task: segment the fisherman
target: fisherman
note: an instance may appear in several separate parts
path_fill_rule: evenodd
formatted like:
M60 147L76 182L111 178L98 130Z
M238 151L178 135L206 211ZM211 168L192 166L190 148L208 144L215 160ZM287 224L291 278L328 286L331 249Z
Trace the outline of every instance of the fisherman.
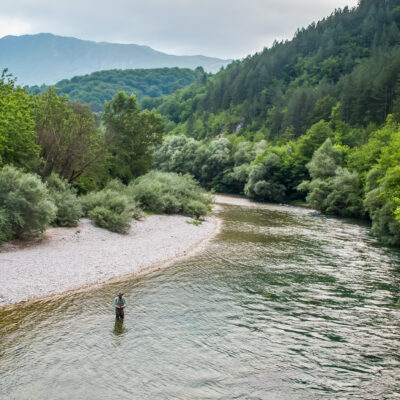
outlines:
M123 319L124 317L124 309L126 305L126 300L122 297L123 295L124 294L120 291L114 301L114 307L116 312L116 316L117 320L119 318Z

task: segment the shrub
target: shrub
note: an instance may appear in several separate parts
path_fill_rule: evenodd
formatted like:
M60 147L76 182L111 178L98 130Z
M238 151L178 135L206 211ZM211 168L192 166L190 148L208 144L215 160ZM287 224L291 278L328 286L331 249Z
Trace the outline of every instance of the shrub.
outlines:
M11 240L13 236L13 233L11 228L11 224L9 218L5 209L0 209L0 244L7 241Z
M89 218L93 220L97 226L107 229L111 231L121 233L125 233L129 230L131 217L129 212L118 213L111 210L102 206L98 206L89 212Z
M129 201L126 195L117 191L109 189L105 189L101 191L92 193L82 197L81 202L85 215L94 221L96 225L107 229L114 232L122 233L126 233L130 226L135 207L134 203Z
M122 193L126 192L127 186L122 183L119 179L113 179L109 181L104 188L104 190L111 190Z
M279 175L282 162L281 158L276 153L267 153L264 157L260 158L261 162L250 167L248 180L244 188L245 195L250 198L257 200L262 200L278 202L283 201L286 195L286 188L280 181Z
M360 178L357 172L351 172L341 166L343 156L341 151L332 145L331 140L327 139L313 155L311 160L307 165L312 180L303 182L298 186L298 190L308 192L306 200L310 206L324 213L346 217L360 217L365 214L361 198L361 185Z
M372 189L366 193L364 205L369 214L372 221L372 233L380 238L385 244L396 245L400 245L400 221L397 217L398 201L400 194L400 167L395 167L387 170L383 177L379 179L383 174L381 170L375 169L371 170L367 177L367 189Z
M184 206L183 213L186 215L193 217L198 218L204 215L206 215L209 210L209 205L208 205L203 202L196 200L191 200L186 204Z
M206 214L210 209L211 197L204 192L190 175L181 175L174 173L168 173L156 171L152 171L147 174L139 178L130 184L127 191L130 198L139 203L142 208L148 211L160 213L174 214L178 213L197 218Z
M54 219L56 215L56 207L49 197L49 193L46 186L36 174L24 173L16 168L7 166L0 171L0 208L2 211L2 225L7 233L2 235L7 238L28 236L39 232L43 232Z
M68 183L57 175L53 173L48 179L47 182L50 197L53 201L57 208L56 218L54 219L53 224L57 226L77 226L79 219L82 215L82 208L79 200L76 195L76 190L71 187Z

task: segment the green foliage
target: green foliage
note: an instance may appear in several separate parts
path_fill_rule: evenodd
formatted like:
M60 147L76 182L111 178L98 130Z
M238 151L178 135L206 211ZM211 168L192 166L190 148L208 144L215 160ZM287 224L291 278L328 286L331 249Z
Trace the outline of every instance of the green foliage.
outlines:
M161 120L161 117L154 113L146 110L142 111L138 110L136 96L127 96L124 92L120 92L114 97L112 101L106 103L105 107L104 120L107 127L110 153L108 160L110 176L118 178L127 183L132 179L147 172L153 162L153 154L154 146L159 145L162 141L164 126Z
M301 200L304 192L311 206L329 214L353 217L364 217L367 210L372 221L372 231L388 243L398 243L396 230L400 217L400 196L396 170L400 163L400 49L399 0L363 0L354 8L338 9L327 18L304 29L298 30L293 40L279 43L241 61L234 62L214 76L210 76L160 99L143 102L143 107L154 108L162 114L170 135L156 153L156 167L162 170L191 174L205 187L224 192L243 193L257 200L282 201Z
M187 224L190 224L196 226L200 226L202 223L202 221L198 220L194 220L192 221L186 221Z
M398 214L400 193L400 127L393 117L389 115L387 123L373 134L367 144L357 151L351 160L355 166L361 165L361 169L366 170L364 159L368 159L374 162L373 168L369 171L366 177L366 192L364 205L369 214L372 221L372 232L381 238L384 243L400 245L400 222L398 218ZM361 160L362 162L356 164L355 160Z
M46 185L42 183L39 177L33 174L24 173L14 167L6 166L0 172L0 222L2 226L2 232L3 241L15 237L19 238L32 235L39 232L43 232L54 219L56 215L56 207L50 199Z
M35 142L36 135L34 119L32 113L32 99L24 89L15 86L15 81L7 74L7 70L4 70L0 79L0 167L9 164L19 167L27 167L32 166L37 158L39 152L39 148Z
M35 108L36 126L38 137L38 142L41 148L42 164L40 168L40 173L44 178L55 172L70 183L74 181L97 163L104 154L104 137L97 131L94 118L88 107L77 102L70 103L67 96L58 96L53 89L35 98Z
M157 171L152 171L147 174L139 178L130 184L128 188L128 193L144 210L158 213L177 214L182 214L197 218L206 214L210 209L211 198L203 192L190 175L179 175L175 173L165 173Z
M333 137L333 133L328 123L324 121L320 121L309 128L306 133L299 138L296 150L298 152L298 156L302 162L306 162L310 160L314 153L321 145L326 139Z
M13 233L10 218L6 209L4 208L0 208L0 244L7 241L11 240L13 237Z
M400 223L398 215L400 192L400 166L389 168L383 176L383 170L375 169L369 173L368 178L371 190L367 192L364 202L365 207L370 214L372 222L372 232L383 240L387 244L400 245ZM379 175L384 177L379 179Z
M142 103L149 109L156 108L166 119L175 123L174 133L184 133L197 139L210 138L222 133L235 133L237 129L254 133L262 127L267 128L268 134L264 137L271 140L282 139L295 139L306 132L312 125L322 119L329 122L331 118L331 112L337 103L341 102L341 112L344 122L354 125L382 124L390 113L396 112L399 92L398 76L400 65L400 33L396 9L399 5L397 0L383 1L373 0L353 9L337 9L327 18L304 29L298 30L292 41L275 42L273 46L243 60L233 62L217 74L198 81L189 86L161 99Z
M279 43L241 61L234 62L214 76L197 71L197 81L166 96L142 99L140 109L134 96L119 93L105 106L104 121L94 117L86 107L50 92L32 99L4 76L0 88L0 165L7 163L33 168L45 177L56 172L84 193L103 187L110 178L117 178L123 182L112 181L98 194L90 194L83 199L84 210L100 225L123 231L125 222L138 210L132 203L136 199L148 210L197 216L206 213L209 203L194 193L199 190L190 177L152 172L126 187L129 182L148 171L153 166L160 171L191 175L205 188L223 192L243 193L254 199L280 202L307 199L310 205L323 212L334 215L364 217L367 211L372 221L372 231L387 243L399 244L400 206L400 11L400 0L363 0L353 9L336 10L327 18L298 31L292 40ZM107 71L63 82L72 96L87 84L93 89L94 99L110 99L115 93L105 89L120 85L119 76L147 76L161 81L143 82L143 92L135 92L139 97L148 89L148 94L156 96L164 91L164 73L145 71L134 72ZM0 223L6 238L13 221L1 210ZM38 162L32 131L32 110L35 118L41 162ZM107 85L94 80L101 77L106 77ZM168 136L162 141L164 123ZM132 94L131 81L125 89ZM174 77L166 85L173 85Z
M84 76L77 76L71 79L65 79L60 81L53 86L35 86L28 88L29 92L36 94L44 93L53 88L57 88L60 95L68 95L71 100L89 104L90 108L94 111L102 111L106 101L110 101L120 91L135 95L139 100L146 96L153 98L172 93L174 90L185 87L200 78L204 72L197 70L178 68L159 68L157 69L138 69L116 70L108 70L95 72Z
M82 215L82 208L79 200L76 194L76 190L71 187L67 182L55 174L53 174L46 180L50 197L57 208L56 216L52 223L57 226L70 227L77 226L79 220Z
M360 180L357 172L351 172L342 167L343 163L343 156L341 151L333 146L331 140L327 139L322 145L314 154L311 161L307 165L312 180L303 182L298 188L308 192L307 198L307 202L314 208L328 214L339 215L345 217L360 217L364 214L361 198L361 189Z
M96 225L114 232L125 233L129 230L135 206L125 194L115 190L109 189L105 189L98 192L93 192L81 198L81 202L84 214L94 221Z
M355 172L351 172L344 168L339 167L336 171L331 183L329 195L327 197L326 201L327 207L325 212L329 214L338 215L345 217L358 217L363 216L364 212L361 197L361 193L360 180L358 174Z
M284 200L286 193L286 187L280 183L279 176L279 171L281 167L281 159L276 153L267 153L258 164L253 165L249 174L249 179L244 190L246 195L251 198L258 200L263 200L279 202Z
M119 204L109 205L112 207L104 207L100 206L96 207L88 213L89 218L93 220L97 226L108 229L113 232L121 233L125 233L129 230L131 217L129 212L124 212L120 213L118 210L119 207L125 207L120 201ZM117 210L112 210L113 206L116 206Z
M341 151L333 146L331 140L327 139L322 145L321 147L314 152L312 159L307 165L310 175L314 179L324 179L329 178L335 176L336 171L339 166L343 164L343 156Z

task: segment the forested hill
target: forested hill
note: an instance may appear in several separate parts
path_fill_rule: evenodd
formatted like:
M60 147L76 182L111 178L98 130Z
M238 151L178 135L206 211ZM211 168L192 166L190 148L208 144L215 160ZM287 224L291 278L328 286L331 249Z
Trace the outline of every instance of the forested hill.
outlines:
M332 107L337 101L341 101L341 112L345 121L353 125L366 125L370 123L382 123L396 106L398 90L398 74L400 70L400 0L363 0L358 8L337 10L325 19L306 28L298 30L293 40L277 43L260 53L232 63L223 71L211 78L166 99L162 103L158 100L145 106L159 106L159 110L169 119L177 123L187 122L186 133L197 138L211 137L223 131L231 134L238 126L247 127L252 133L261 129L267 139L277 139L283 135L297 137L314 123L322 118L329 119ZM229 109L229 117L222 117L222 113ZM216 123L213 115L221 115Z
M89 104L93 111L99 111L103 110L105 101L110 101L119 91L123 91L129 94L135 94L139 100L144 96L155 97L169 94L176 90L186 86L200 78L205 72L200 66L197 70L174 68L146 69L126 70L111 70L95 72L91 74L82 76L77 76L71 79L65 79L60 81L53 86L42 85L29 87L28 92L35 94L43 93L54 87L59 89L59 95L67 94L71 100L79 100L80 102Z
M0 39L0 70L7 68L18 78L18 83L25 85L53 84L59 80L102 70L175 67L196 69L199 65L209 72L216 72L223 66L227 65L230 61L201 55L191 56L176 56L157 51L147 46L132 44L124 44L88 41L70 37L63 37L45 33L35 35L7 36Z
M205 187L224 192L242 193L253 199L279 202L306 199L311 206L325 213L351 217L371 218L373 232L387 243L400 243L400 0L360 0L358 8L335 10L330 16L303 29L299 29L292 40L276 43L262 52L233 63L214 76L203 75L199 81L166 97L142 100L142 107L156 110L163 115L169 135L156 154L156 167L162 170L193 174Z

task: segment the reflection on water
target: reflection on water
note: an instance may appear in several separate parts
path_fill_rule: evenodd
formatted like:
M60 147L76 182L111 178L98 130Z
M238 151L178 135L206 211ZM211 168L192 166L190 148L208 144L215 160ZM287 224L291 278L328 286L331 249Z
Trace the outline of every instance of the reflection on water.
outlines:
M124 334L126 330L124 327L123 322L124 321L120 319L116 319L115 321L113 333L115 334L113 335L119 336Z
M284 399L399 398L400 378L400 252L381 246L369 236L367 227L348 221L324 217L308 210L292 207L261 205L257 208L227 207L220 213L224 221L222 233L198 255L178 262L168 269L144 278L130 279L87 292L72 294L0 312L0 399L214 399ZM116 321L111 301L122 287L128 303L124 321Z

